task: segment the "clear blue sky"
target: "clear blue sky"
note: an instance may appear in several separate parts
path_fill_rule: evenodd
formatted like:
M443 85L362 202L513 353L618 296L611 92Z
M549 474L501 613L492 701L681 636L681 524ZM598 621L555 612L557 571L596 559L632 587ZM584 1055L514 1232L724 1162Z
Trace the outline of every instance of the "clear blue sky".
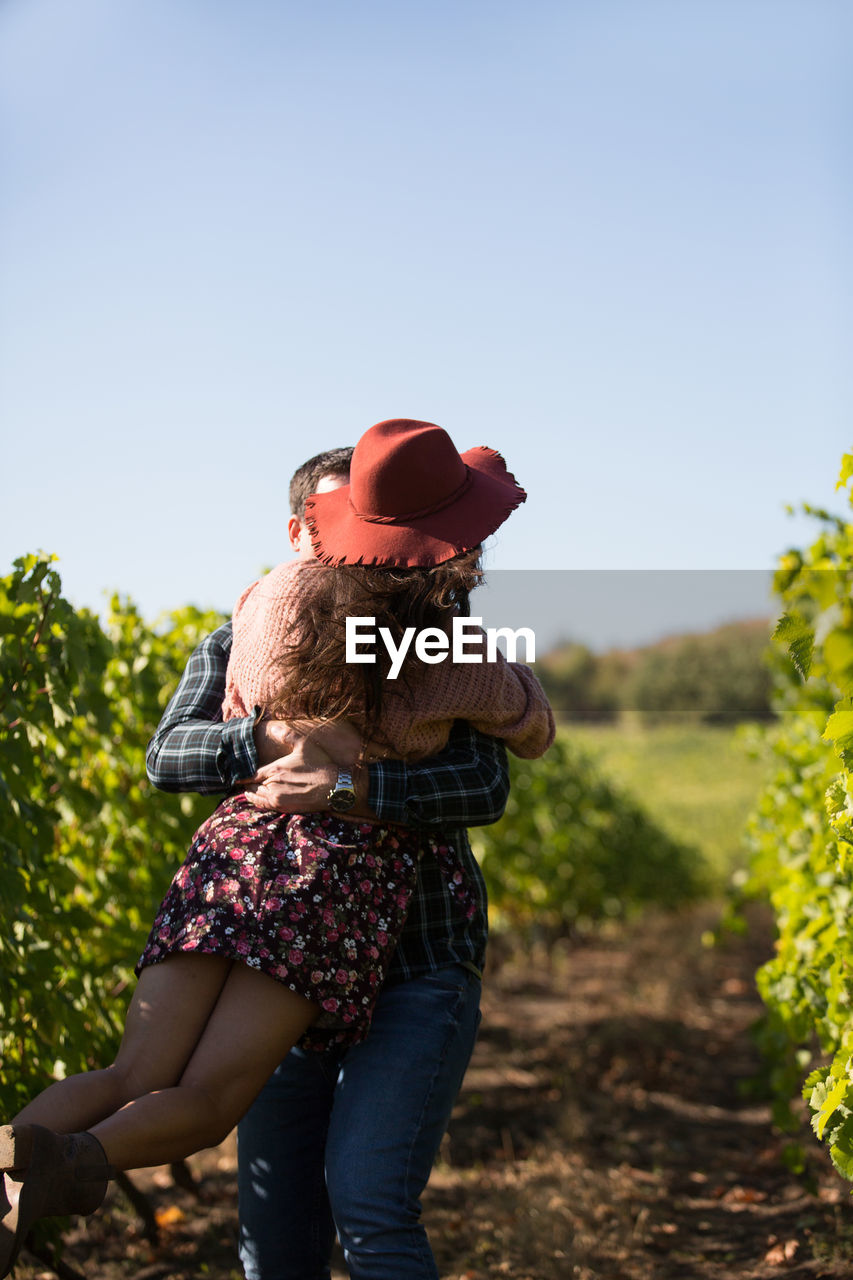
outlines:
M811 527L784 515L784 503L840 504L833 492L841 453L851 447L850 63L853 8L846 0L410 0L75 0L6 0L0 8L0 266L0 406L3 440L2 564L37 547L56 552L68 595L97 609L112 587L132 596L148 616L189 601L227 609L260 568L285 556L286 483L293 468L318 449L352 441L385 416L417 416L445 425L460 448L486 443L501 450L530 496L497 537L489 562L504 569L768 569L781 549L808 538Z

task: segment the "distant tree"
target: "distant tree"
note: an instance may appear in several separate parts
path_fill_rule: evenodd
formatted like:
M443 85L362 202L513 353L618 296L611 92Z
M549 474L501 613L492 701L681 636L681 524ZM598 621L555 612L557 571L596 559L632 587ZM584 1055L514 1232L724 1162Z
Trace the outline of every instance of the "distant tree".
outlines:
M576 642L564 642L536 664L536 671L559 718L569 720L594 721L614 721L620 712L620 699L616 680L602 681L603 660L584 645Z
M732 623L709 632L672 637L642 648L596 654L584 644L568 641L558 646L536 663L536 670L560 720L613 722L626 711L638 710L648 716L688 715L707 723L735 723L745 720L771 720L771 676L766 657L771 627L767 621L759 620Z
M704 634L688 635L665 641L642 652L626 689L625 704L648 714L689 714L706 723L733 723L746 720L767 720L771 718L771 676L766 657L771 625L761 621L733 623Z

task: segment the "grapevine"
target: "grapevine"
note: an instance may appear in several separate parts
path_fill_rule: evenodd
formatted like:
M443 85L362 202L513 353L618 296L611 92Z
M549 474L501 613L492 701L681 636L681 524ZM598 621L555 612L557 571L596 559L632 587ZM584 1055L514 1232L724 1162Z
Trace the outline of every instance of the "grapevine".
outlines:
M779 651L776 661L778 727L768 733L774 769L750 822L755 884L768 890L776 917L778 936L775 957L758 972L759 989L769 1011L763 1038L775 1057L774 1082L779 1099L777 1118L784 1119L786 1096L812 1065L803 1089L816 1135L827 1144L835 1166L844 1176L853 1180L853 941L849 928L853 890L853 524L823 511L812 511L821 524L821 534L807 550L788 552L780 561L775 584L784 611L776 630ZM848 493L853 469L853 455L845 455L838 487Z
M13 573L0 581L0 1013L0 1114L12 1115L49 1080L111 1061L117 1048L133 968L159 900L183 855L194 827L211 809L210 799L155 795L145 776L144 749L192 646L222 619L190 609L173 614L159 632L145 625L132 605L114 597L106 624L64 599L54 557L30 555L15 561Z

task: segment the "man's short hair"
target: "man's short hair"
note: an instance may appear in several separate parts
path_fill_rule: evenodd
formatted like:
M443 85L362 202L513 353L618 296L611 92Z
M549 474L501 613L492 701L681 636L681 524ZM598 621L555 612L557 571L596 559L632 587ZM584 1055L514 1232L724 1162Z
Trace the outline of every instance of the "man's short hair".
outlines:
M289 487L290 512L301 520L305 517L305 506L307 498L316 492L317 486L322 479L327 476L343 477L348 481L353 447L345 447L325 451L313 457L299 467L293 475Z

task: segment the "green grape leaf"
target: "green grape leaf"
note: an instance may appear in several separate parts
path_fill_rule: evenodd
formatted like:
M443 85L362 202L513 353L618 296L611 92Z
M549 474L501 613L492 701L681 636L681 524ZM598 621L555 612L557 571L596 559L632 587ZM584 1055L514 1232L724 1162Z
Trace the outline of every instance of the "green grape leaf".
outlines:
M847 1179L853 1181L853 1116L848 1112L842 1123L832 1129L829 1151L833 1164L841 1175Z
M836 627L827 635L823 645L823 655L830 677L844 695L853 692L853 633L840 627Z
M836 709L828 720L822 736L823 740L834 743L836 750L846 766L853 766L853 699L847 698L838 703Z
M818 1109L812 1118L812 1124L818 1138L822 1138L827 1124L844 1102L851 1084L845 1077L834 1083L828 1090L824 1088L822 1099ZM811 1105L814 1106L817 1089L811 1096Z
M779 620L773 633L773 638L785 644L796 669L803 679L807 679L811 669L814 647L814 630L801 615L785 613Z

